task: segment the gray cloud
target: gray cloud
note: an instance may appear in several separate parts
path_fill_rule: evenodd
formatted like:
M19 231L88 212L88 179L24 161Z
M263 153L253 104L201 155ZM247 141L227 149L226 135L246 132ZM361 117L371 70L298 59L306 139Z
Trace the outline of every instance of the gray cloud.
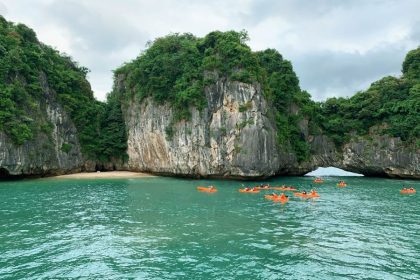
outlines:
M112 52L134 42L142 42L149 37L142 31L128 23L123 17L115 17L115 14L103 14L98 11L90 9L79 1L63 0L65 1L55 1L50 5L48 5L45 11L46 16L50 16L52 21L69 30L74 38L80 40L74 40L73 44L75 48L81 48L95 51L96 52Z
M414 23L414 26L412 30L411 31L409 38L415 43L420 43L420 21L418 21Z
M279 50L287 59L291 60L300 79L302 88L307 89L316 100L323 100L332 96L351 96L357 91L366 89L372 82L386 75L399 75L403 59L407 51L418 46L420 41L417 11L420 9L420 3L416 1L338 1L329 0L311 1L283 1L266 0L254 2L252 11L244 22L251 20L255 26L260 26L253 35L262 41L267 41L271 38L271 45ZM272 25L270 37L265 38L262 31ZM265 48L258 43L256 48Z
M79 1L67 0L62 1L54 1L46 5L43 11L45 17L49 18L49 21L65 30L70 38L70 52L74 59L78 60L83 65L87 65L91 71L88 76L97 95L100 99L104 99L107 92L109 92L112 86L112 71L124 62L134 58L150 37L146 32L133 25L122 17L116 17L112 10L102 11L99 9L93 9ZM124 55L126 49L131 46L136 52L130 52L129 56Z
M357 91L366 89L372 82L386 75L400 75L401 66L407 50L391 46L387 46L383 48L374 49L364 53L348 53L328 51L324 51L309 53L292 59L294 63L295 69L299 76L301 83L301 87L307 89L316 100L322 100L328 97L337 96L351 96ZM311 69L306 66L311 64Z
M354 1L346 1L324 0L315 1L299 0L285 0L281 1L273 0L262 0L258 1L254 1L251 6L252 11L247 20L251 20L254 24L264 20L268 17L276 17L280 16L294 21L295 20L305 21L325 15L336 9L355 5Z
M7 15L7 8L5 4L1 2L0 3L0 15L4 15L3 16Z
M251 38L250 45L256 50L275 47L286 58L291 60L300 79L302 88L309 90L317 101L333 95L348 96L367 87L373 81L386 75L398 75L406 52L420 44L420 26L418 16L420 2L416 0L375 0L371 1L357 0L342 1L328 0L309 1L305 0L230 0L202 1L182 0L178 1L164 0L157 1L139 0L128 0L122 1L100 0L81 1L73 0L16 0L8 2L7 8L0 3L0 12L7 11L8 20L26 23L37 32L39 39L69 54L77 61L91 69L89 79L97 97L103 100L112 87L112 70L123 63L133 59L143 50L146 42L172 32L190 32L200 37L213 30L235 30L248 29Z

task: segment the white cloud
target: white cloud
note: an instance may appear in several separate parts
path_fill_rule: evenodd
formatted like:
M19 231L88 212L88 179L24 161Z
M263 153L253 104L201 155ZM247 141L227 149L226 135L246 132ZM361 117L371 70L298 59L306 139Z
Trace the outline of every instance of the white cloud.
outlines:
M386 0L364 1L360 0L346 1L322 0L313 1L297 0L229 0L203 1L181 0L177 1L165 0L158 1L134 0L117 1L103 0L78 1L74 0L14 0L0 3L0 12L6 15L9 20L25 23L36 31L40 40L69 54L82 65L92 69L89 78L96 96L102 100L112 87L112 70L122 64L135 58L144 48L146 42L173 32L189 32L201 37L213 30L248 30L251 37L250 45L256 50L268 48L277 48L287 59L291 60L300 79L302 88L307 89L319 100L332 95L349 95L364 88L376 79L386 75L399 73L404 55L411 48L417 47L420 43L420 25L418 19L420 2L416 0Z

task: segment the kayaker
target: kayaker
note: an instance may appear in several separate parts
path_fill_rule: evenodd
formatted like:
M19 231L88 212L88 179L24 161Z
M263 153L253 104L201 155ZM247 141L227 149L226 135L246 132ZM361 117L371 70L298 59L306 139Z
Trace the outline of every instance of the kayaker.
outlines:
M311 190L311 194L309 195L318 195L316 191L315 190Z

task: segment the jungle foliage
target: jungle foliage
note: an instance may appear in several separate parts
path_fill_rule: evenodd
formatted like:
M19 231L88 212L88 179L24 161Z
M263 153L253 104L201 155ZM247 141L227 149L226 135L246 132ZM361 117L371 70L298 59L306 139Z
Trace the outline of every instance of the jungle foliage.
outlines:
M408 53L403 63L402 72L402 76L398 78L390 76L381 79L373 83L366 91L362 91L349 98L331 98L322 103L320 112L318 115L318 122L324 131L331 136L337 144L341 144L345 142L350 138L352 134L361 135L369 135L369 129L375 126L377 128L375 133L387 134L395 137L399 137L406 142L417 142L417 146L420 148L420 47Z
M20 145L31 139L38 133L51 133L51 126L45 115L46 100L50 98L56 99L70 116L76 126L83 154L92 159L97 159L106 155L106 157L124 157L122 146L127 145L121 143L125 138L121 131L125 131L122 115L115 106L115 102L112 98L107 104L95 100L89 84L86 78L89 69L80 66L67 55L60 53L54 49L39 42L34 31L22 24L16 24L7 21L0 15L0 131L4 131L12 140L15 144ZM121 127L117 134L113 126L117 122ZM62 150L66 152L70 152L71 146L65 145ZM105 115L110 112L114 113L113 117Z
M250 39L245 31L238 32L232 31L224 32L216 31L208 34L202 38L198 38L190 34L171 34L149 43L147 49L131 62L124 65L115 71L116 76L123 75L129 89L126 98L136 97L140 100L146 97L151 97L158 103L169 102L175 110L175 122L183 119L187 120L191 117L189 107L195 107L202 110L206 105L205 90L206 86L213 84L219 79L225 79L247 83L260 83L266 96L274 105L274 113L278 129L278 135L279 143L296 151L300 160L306 159L309 154L309 148L298 126L298 122L303 118L303 114L298 112L291 113L292 106L303 107L311 107L315 106L308 93L301 91L298 78L294 72L291 63L283 58L274 48L254 53L246 43ZM173 128L166 129L173 134ZM245 110L245 106L240 109Z

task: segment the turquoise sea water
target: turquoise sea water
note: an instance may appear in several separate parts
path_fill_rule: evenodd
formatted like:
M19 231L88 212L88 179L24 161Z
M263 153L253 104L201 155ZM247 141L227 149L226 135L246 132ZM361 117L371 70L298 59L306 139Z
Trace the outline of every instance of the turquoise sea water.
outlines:
M154 177L156 178L78 180L46 179L0 182L0 279L52 279L61 278L116 279L420 279L420 194L400 195L399 190L402 185L411 185L420 190L420 182L356 177L341 178L328 176L324 184L316 187L322 198L315 200L305 200L294 198L284 205L265 200L263 194L244 194L237 191L242 181L192 180ZM308 191L311 177L287 177L270 180L270 184L304 185ZM213 194L197 192L195 186L213 184L220 190ZM335 183L342 178L350 185L345 188L336 188Z

